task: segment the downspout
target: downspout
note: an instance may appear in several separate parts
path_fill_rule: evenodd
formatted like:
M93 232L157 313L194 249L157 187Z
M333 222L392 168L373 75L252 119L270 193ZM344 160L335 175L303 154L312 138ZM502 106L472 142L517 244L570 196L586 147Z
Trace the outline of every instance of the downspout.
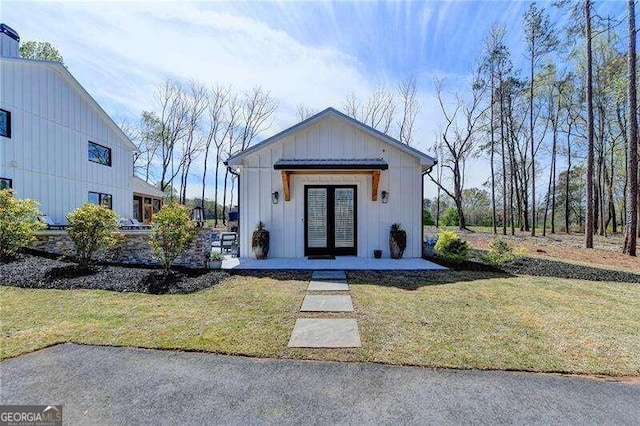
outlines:
M236 176L238 180L238 214L240 211L240 174L234 170L233 169L232 167L228 165L228 160L223 162L229 172L230 173ZM241 227L240 214L239 213L238 219L238 239L240 236L240 231ZM238 253L238 258L239 256L239 251Z
M432 170L438 163L436 159L433 164L426 170L422 171L421 178L422 187L421 192L420 209L421 227L420 231L421 253L421 257L424 257L424 229L425 225L424 220L424 176L431 173Z

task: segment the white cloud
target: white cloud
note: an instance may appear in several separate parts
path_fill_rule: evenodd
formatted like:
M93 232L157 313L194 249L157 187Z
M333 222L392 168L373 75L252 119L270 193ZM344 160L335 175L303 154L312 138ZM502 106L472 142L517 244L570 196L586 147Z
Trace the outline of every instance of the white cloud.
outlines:
M267 20L242 15L229 4L122 2L99 2L95 3L12 3L2 8L2 20L16 29L24 40L48 40L59 48L71 72L114 118L135 118L141 110L153 107L155 86L167 77L184 80L197 79L206 84L218 83L232 85L240 91L259 85L269 91L280 104L271 134L297 122L295 110L297 104L303 103L317 110L330 106L340 107L348 94L353 91L364 99L378 82L382 81L393 87L397 82L388 80L389 73L383 69L371 69L371 64L363 64L359 58L341 51L339 45L306 44L280 29L270 26ZM416 147L430 153L441 116L433 95L432 77L435 67L418 72L422 111L416 123L417 132ZM475 180L475 169L469 180L470 186L479 185L485 178ZM432 11L425 7L422 21L433 19ZM295 14L285 18L298 28L304 23L295 22ZM436 16L443 26L442 18L447 15L448 6ZM317 25L309 30L318 31Z

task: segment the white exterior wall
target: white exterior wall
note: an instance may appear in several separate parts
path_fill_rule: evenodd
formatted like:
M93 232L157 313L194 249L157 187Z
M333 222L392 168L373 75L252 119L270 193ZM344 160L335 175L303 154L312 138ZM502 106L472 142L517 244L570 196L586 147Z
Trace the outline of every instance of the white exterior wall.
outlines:
M392 223L400 222L407 232L407 246L404 257L422 257L422 180L421 167L418 159L399 150L338 119L331 117L292 134L244 158L240 173L240 257L253 257L251 246L251 235L259 221L263 221L270 232L270 246L269 257L304 257L304 184L355 184L357 188L357 256L362 257L373 257L373 250L381 248L384 257L389 257L389 230ZM330 174L293 174L290 181L291 201L284 201L281 171L273 169L273 164L281 158L292 159L316 159L383 158L389 165L389 169L381 171L377 202L371 201L372 183L371 174L342 174L338 171ZM272 204L271 193L278 190L280 197L278 204ZM381 203L381 191L389 191L389 203Z
M114 128L96 107L80 94L64 74L53 66L44 64L0 59L0 108L11 111L11 138L0 137L0 177L12 179L18 198L32 198L40 202L40 210L57 222L64 222L67 213L88 201L88 191L112 194L113 209L119 216L132 217L132 183L133 169L132 152L125 144ZM112 162L111 167L88 161L88 141L111 148Z

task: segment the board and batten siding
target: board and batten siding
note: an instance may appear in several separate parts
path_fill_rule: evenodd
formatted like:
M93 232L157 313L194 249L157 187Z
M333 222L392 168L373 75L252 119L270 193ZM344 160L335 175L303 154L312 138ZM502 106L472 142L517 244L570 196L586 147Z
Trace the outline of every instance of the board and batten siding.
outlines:
M373 257L373 250L381 249L384 257L389 257L389 230L392 223L400 222L407 232L407 246L404 257L420 257L422 253L422 219L421 215L422 183L421 167L418 159L340 120L330 117L303 129L292 133L278 141L243 158L240 170L240 257L252 257L251 239L252 233L259 221L263 221L270 232L270 246L269 257L304 257L304 186L322 184L333 185L348 184L357 186L357 257ZM292 174L290 183L291 201L284 200L281 172L273 169L273 164L281 158L292 159L326 159L383 158L390 168L381 172L378 194L384 191L389 191L389 203L382 203L380 194L377 201L371 201L372 179L371 174L343 174L338 171L327 174ZM278 190L280 198L277 204L272 204L271 193Z
M119 216L132 217L132 181L133 169L132 152L122 141L121 137L95 106L81 95L65 72L54 66L38 62L7 60L0 59L0 108L11 111L11 138L0 137L0 177L10 178L19 198L31 198L40 202L40 210L59 223L64 222L67 213L87 202L89 192L112 194L113 209ZM110 167L88 161L88 141L111 148L112 163Z

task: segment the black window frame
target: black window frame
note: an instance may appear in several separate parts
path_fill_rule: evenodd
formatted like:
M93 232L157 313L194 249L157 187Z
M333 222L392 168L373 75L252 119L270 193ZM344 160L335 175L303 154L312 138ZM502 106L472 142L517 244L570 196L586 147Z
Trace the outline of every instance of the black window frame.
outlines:
M5 189L13 189L13 179L9 178L0 177L0 190ZM8 187L4 187L2 186L2 182L5 182L8 181Z
M88 141L88 159L89 161L97 164L104 165L110 167L112 166L112 149L106 146L90 141ZM108 162L99 161L100 157L98 156L96 160L92 159L91 156L91 147L92 145L98 148L101 148L106 150L108 154Z
M6 117L7 123L6 130L6 134L4 134L0 133L0 136L8 138L11 138L11 111L10 111L0 108L0 114L5 114L7 118Z
M111 210L113 209L113 198L112 194L102 193L97 192L93 191L89 191L88 194L88 202L92 204L96 204L90 198L92 194L97 195L98 199L98 201L97 205L100 205L106 207ZM104 204L105 200L108 200L108 204Z

